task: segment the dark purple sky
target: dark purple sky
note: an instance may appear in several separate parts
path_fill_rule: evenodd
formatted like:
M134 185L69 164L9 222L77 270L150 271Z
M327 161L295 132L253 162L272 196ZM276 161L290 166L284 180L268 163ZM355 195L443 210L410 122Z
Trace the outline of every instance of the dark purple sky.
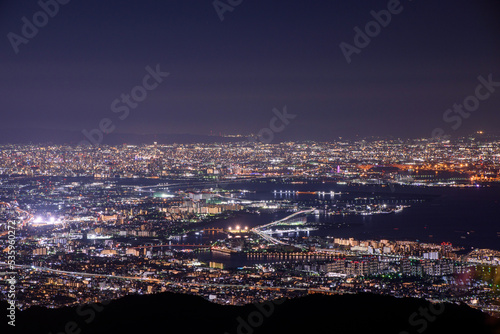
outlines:
M111 118L117 133L250 133L268 126L273 116L272 109L286 106L289 113L298 115L276 138L317 139L335 139L339 136L429 136L434 128L441 127L450 135L459 135L482 129L493 132L500 129L500 88L487 99L455 130L442 118L445 111L474 93L480 75L500 82L500 7L497 1L475 0L401 0L402 12L392 16L391 22L348 64L338 45L342 42L353 44L355 26L362 28L373 19L369 11L386 9L388 1L294 1L244 0L220 20L210 0L182 0L170 1L148 0L73 0L59 8L59 12L26 44L21 44L16 55L8 37L9 31L22 36L23 15L31 21L40 8L36 1L0 0L0 29L2 36L0 59L0 106L2 115L0 129L48 129L80 132L97 127L102 118ZM147 66L156 67L171 74L121 121L110 109L111 102L142 82Z

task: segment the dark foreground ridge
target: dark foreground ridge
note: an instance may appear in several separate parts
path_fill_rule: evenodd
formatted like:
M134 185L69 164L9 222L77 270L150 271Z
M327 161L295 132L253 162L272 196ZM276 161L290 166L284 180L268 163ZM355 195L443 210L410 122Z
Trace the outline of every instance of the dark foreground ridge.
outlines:
M169 333L182 331L184 333L254 334L263 333L405 333L500 333L500 319L494 318L465 305L441 304L434 307L427 301L416 299L398 299L393 297L367 294L326 296L322 295L312 295L291 300L270 302L259 304L250 304L243 307L218 305L196 296L164 293L156 295L129 296L111 302L106 305L98 304L52 309L35 307L16 314L16 327L8 326L5 315L0 326L0 333L72 334L91 333ZM7 307L7 303L1 301L0 306L4 311Z

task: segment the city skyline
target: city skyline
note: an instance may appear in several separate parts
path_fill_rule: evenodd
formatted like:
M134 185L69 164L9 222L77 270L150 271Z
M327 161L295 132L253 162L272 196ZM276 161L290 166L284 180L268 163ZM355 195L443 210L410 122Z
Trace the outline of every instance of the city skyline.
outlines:
M500 5L498 0L382 0L370 1L168 0L0 0L0 250L0 333L135 333L178 330L187 333L299 333L328 331L338 333L499 333L500 325L500 72Z

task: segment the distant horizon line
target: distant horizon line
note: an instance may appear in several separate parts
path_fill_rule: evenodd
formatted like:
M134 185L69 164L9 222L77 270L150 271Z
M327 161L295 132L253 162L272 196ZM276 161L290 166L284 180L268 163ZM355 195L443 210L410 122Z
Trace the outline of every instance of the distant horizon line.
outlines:
M419 137L410 137L404 138L392 136L372 136L356 138L343 138L327 140L309 139L298 139L294 140L290 139L277 140L271 143L261 143L257 141L243 140L211 141L212 142L197 141L181 142L183 141L162 142L160 140L137 143L130 142L114 143L103 143L99 145L80 145L76 143L65 142L41 141L37 142L29 140L25 142L0 142L0 146L8 146L12 145L27 146L31 145L38 146L60 146L83 147L113 147L126 145L129 146L141 146L164 145L189 145L204 144L208 145L213 144L243 144L276 145L286 143L305 143L309 142L316 143L329 143L354 142L367 141L365 142L388 141L400 141L402 144L408 141L418 141L439 142L456 141L471 138L474 134L464 136L452 136L445 138ZM496 134L485 134L480 137L474 137L474 140L500 140L500 135ZM234 138L236 137L216 136L208 136L218 138ZM183 135L192 136L189 134L181 134ZM202 135L191 135L194 136L204 136Z

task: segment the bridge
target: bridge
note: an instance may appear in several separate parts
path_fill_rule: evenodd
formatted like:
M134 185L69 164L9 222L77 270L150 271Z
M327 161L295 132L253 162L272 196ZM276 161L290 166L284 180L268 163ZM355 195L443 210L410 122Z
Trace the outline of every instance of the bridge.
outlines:
M311 209L299 211L277 221L266 224L255 228L251 229L251 231L257 234L265 240L274 244L286 245L288 244L284 242L273 237L268 233L267 233L262 230L268 229L273 226L279 224L296 216L303 214L308 214L313 212L317 209L313 208L312 208Z
M315 230L318 230L315 228L310 228L306 227L304 228L300 228L278 229L274 229L276 230L271 229L265 230L261 232L268 234L269 235L286 233L290 233L307 232Z
M303 214L308 214L313 212L317 209L314 208L311 208L311 209L299 211L292 214L284 218L277 221L262 225L255 229L261 229L273 226L274 225L276 225L286 221L296 216Z

